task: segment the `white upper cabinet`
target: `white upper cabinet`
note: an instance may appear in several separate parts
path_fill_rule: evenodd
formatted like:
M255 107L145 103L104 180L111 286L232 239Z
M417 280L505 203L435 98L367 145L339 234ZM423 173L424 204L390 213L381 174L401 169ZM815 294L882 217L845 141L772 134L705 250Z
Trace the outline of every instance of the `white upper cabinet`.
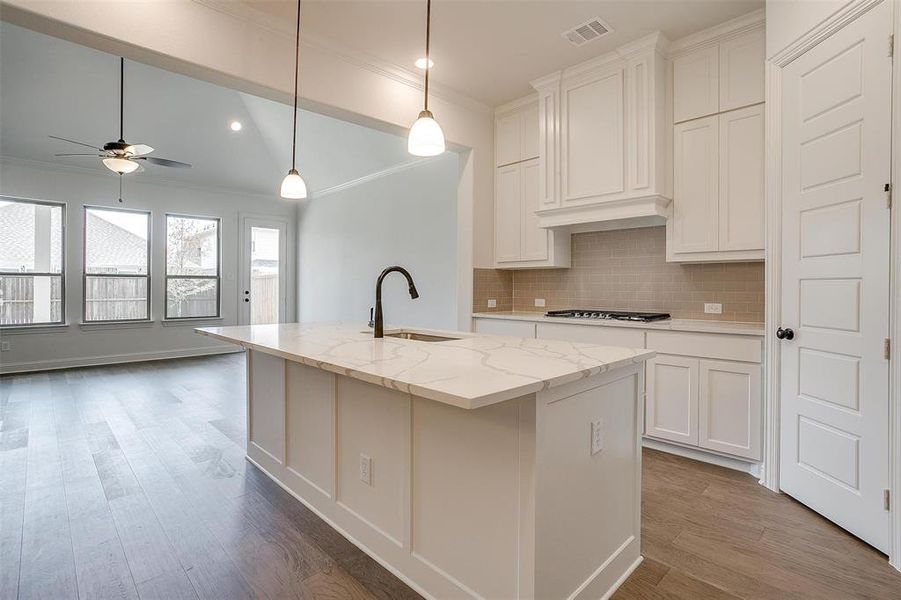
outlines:
M519 113L521 133L520 138L521 142L520 147L520 160L530 160L539 156L539 126L538 105L531 105Z
M714 45L673 58L673 105L674 122L680 122L719 112L719 48Z
M495 253L497 263L520 261L522 200L521 187L521 170L519 164L515 164L497 168L495 178Z
M549 231L538 226L538 219L535 211L539 208L539 162L536 158L521 164L521 198L523 205L522 211L521 242L521 259L525 261L546 261L549 256Z
M666 194L666 74L664 53L668 42L659 32L602 56L531 82L538 92L539 174L540 204L538 219L541 226L551 228L605 229L607 222L643 219L645 225L663 224L670 199Z
M765 35L762 13L754 13L676 42L672 61L674 129L673 134L673 199L670 217L667 221L667 260L673 262L718 262L763 260L765 244L765 121L764 88Z
M518 113L507 114L509 115L498 116L496 120L495 133L495 146L496 166L500 167L506 165L521 161L522 131L521 115Z
M724 41L719 46L719 111L727 111L764 102L765 98L764 72L765 64L765 31L761 28Z

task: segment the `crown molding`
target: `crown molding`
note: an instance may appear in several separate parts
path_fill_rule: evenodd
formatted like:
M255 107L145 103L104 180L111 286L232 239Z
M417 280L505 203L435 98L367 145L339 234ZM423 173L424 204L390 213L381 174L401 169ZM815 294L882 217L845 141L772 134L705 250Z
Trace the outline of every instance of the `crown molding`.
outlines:
M347 63L404 85L421 92L425 89L422 75L363 51L351 49L315 34L303 33L301 37L301 46L328 54ZM295 33L294 26L253 8L245 3L232 0L189 0L199 5L260 29L293 42ZM491 107L465 94L432 79L429 88L431 95L471 111L487 115L493 113Z
M532 105L537 105L538 101L538 95L536 91L528 95L506 103L495 108L494 112L496 116L517 111L525 107Z
M556 71L552 73L531 81L530 80L530 85L537 90L551 86L555 86L559 84L562 78L563 71Z
M316 199L355 187L360 185L396 174L422 165L433 160L430 158L420 158L410 161L406 161L343 183L332 186L311 194L310 200Z
M712 45L757 29L763 29L765 25L765 9L759 9L709 28L689 35L671 43L668 50L670 57L679 55Z

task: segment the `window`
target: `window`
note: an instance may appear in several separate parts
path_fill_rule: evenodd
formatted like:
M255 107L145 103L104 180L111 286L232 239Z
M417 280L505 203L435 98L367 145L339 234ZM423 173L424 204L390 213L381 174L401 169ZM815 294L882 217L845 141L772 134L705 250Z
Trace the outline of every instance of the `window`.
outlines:
M16 199L0 196L0 327L63 323L65 319L64 241L65 205L57 203Z
M220 316L220 257L219 220L214 218L167 215L166 280L166 310L165 315L167 319L215 317Z
M85 207L84 280L84 322L97 322L150 320L150 213L143 211Z

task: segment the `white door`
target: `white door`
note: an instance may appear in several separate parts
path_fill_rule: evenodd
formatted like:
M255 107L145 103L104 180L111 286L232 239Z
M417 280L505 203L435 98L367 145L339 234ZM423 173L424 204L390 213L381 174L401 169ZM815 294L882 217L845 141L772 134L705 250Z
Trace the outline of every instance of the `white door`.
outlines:
M539 165L538 159L533 159L521 164L521 169L522 235L521 260L548 260L548 241L549 231L538 226L538 218L535 212L540 208L539 204L540 200Z
M891 3L883 2L787 66L783 74L783 158L782 327L793 329L793 339L782 339L780 489L882 551L888 552L889 521L882 497L889 481L888 442L888 362L884 355L884 343L889 331L889 214L883 186L890 181L891 63L887 50L892 21Z
M719 46L712 46L677 57L673 61L673 82L674 122L680 122L719 112Z
M242 217L242 244L240 270L241 285L239 291L239 323L245 325L253 325L277 323L287 321L287 223L281 221L247 217Z
M646 435L696 446L698 442L698 384L699 360L695 358L659 354L647 362Z
M719 153L718 116L713 116L678 124L674 128L674 159L673 252L697 252L714 251L718 249Z
M495 253L497 262L512 262L520 260L521 254L522 211L521 204L521 169L519 164L497 168L496 172L495 215Z
M719 226L718 249L722 251L741 250L760 250L764 249L765 227L764 202L765 186L765 133L764 104L752 106L719 114Z

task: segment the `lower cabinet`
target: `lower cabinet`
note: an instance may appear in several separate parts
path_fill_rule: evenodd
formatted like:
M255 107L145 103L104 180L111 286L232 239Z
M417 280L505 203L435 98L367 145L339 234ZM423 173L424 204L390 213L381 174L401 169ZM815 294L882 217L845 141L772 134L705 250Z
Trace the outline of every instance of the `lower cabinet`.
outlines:
M740 362L712 360L670 355L659 355L647 363L646 435L755 460L760 460L761 365Z

